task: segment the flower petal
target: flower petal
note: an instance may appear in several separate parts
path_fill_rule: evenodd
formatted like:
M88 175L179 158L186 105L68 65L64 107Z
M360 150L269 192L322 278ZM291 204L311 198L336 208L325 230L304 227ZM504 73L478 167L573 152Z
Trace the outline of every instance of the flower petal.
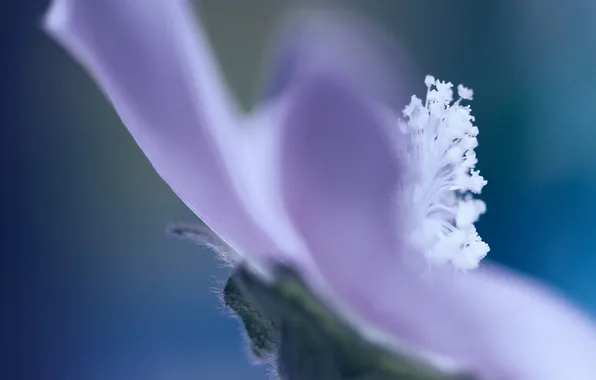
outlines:
M392 105L401 109L406 99L401 98L401 90L404 86L403 79L395 75L398 67L402 73L405 69L405 62L401 61L399 67L395 64L398 56L403 58L404 54L398 54L398 46L382 31L365 18L357 13L344 10L319 8L307 9L291 13L276 33L277 37L272 47L272 67L268 71L272 73L265 92L266 98L272 98L281 94L294 84L308 77L322 67L326 67L341 75L355 85L360 86L359 91L387 105Z
M400 260L397 250L399 241L397 213L395 202L398 181L402 172L400 161L396 156L397 146L391 145L386 122L370 100L359 93L358 88L340 75L322 70L302 81L287 110L282 139L283 152L282 163L282 192L286 209L295 228L303 238L321 274L331 287L333 292L353 303L358 310L375 309L375 301L391 299L393 291L390 275Z
M239 139L236 133L240 119L227 93L204 34L191 18L193 12L187 0L128 1L124 0L54 0L45 20L44 28L87 69L109 98L125 125L160 175L195 213L241 252L262 252L275 250L275 246L256 224L235 192L234 151Z
M399 97L392 82L396 79L395 68L391 66L392 59L382 47L390 44L382 43L381 33L356 14L348 12L336 12L308 10L294 13L282 26L280 42L274 51L273 68L273 85L268 94L268 102L263 103L247 121L248 125L243 131L243 144L238 148L239 156L244 157L235 164L243 174L243 200L253 214L258 215L261 226L276 240L284 259L294 259L307 267L312 265L303 242L291 225L283 205L280 186L281 156L285 155L284 147L279 144L286 120L287 110L294 102L304 84L314 81L322 72L331 73L353 92L364 98L388 105ZM394 101L401 106L403 102Z
M596 325L553 293L529 280L489 265L468 274L436 278L432 281L422 281L414 279L399 282L398 286L404 291L418 296L414 302L411 297L404 300L399 294L394 298L393 323L393 333L399 336L407 336L409 340L437 352L446 354L475 368L480 374L488 379L525 380L553 380L562 379L587 380L593 379L596 373Z
M420 319L417 328L420 337L432 346L441 346L471 363L475 363L481 373L489 379L524 380L556 380L560 379L591 380L596 376L596 324L552 292L527 279L494 267L485 266L467 275L438 281L432 285L432 297L427 300L435 304L435 312L441 312L438 320L437 315L418 313L415 306L409 311ZM455 340L468 340L474 345L461 352ZM432 322L436 325L434 336L426 327ZM401 311L406 313L409 308L404 307Z

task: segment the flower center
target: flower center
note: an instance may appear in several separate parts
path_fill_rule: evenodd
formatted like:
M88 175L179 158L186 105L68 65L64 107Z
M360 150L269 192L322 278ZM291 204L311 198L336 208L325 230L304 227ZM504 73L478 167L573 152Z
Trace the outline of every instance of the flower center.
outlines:
M473 91L461 85L457 87L459 99L453 101L453 84L436 80L431 76L427 76L425 80L428 89L424 104L417 96L412 96L410 104L403 109L404 120L400 120L399 127L404 134L409 137L408 152L408 173L406 177L407 185L403 187L410 216L414 224L410 232L411 243L432 263L439 264L451 263L456 269L467 270L474 269L489 251L488 245L479 237L474 224L486 210L485 202L473 198L472 194L479 194L486 183L484 179L475 168L477 160L474 150L477 146L478 128L473 125L474 118L471 114L470 106L463 106L461 101L472 100Z

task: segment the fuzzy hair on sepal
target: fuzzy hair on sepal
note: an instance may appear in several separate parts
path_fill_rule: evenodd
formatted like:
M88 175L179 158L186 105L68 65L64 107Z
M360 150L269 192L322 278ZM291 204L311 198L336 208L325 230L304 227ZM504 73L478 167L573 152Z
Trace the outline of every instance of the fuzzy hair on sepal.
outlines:
M285 266L279 266L274 269L275 282L264 281L247 266L242 264L238 266L231 280L243 289L244 294L251 293L253 301L276 322L270 326L275 330L272 334L275 338L275 352L270 353L275 359L275 371L280 380L310 380L314 379L337 380L482 380L472 374L447 372L431 365L431 361L422 361L414 359L415 355L390 351L367 340L350 327L341 317L322 304L302 280L297 272Z
M224 267L234 267L240 260L240 255L220 237L205 224L174 223L167 226L166 231L169 235L179 238L188 240L198 245L211 250L214 251Z

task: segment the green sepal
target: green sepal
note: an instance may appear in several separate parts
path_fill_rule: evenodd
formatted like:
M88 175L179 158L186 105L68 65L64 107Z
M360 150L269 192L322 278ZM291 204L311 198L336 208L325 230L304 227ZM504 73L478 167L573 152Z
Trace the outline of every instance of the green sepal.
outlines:
M258 347L260 353L265 352L276 360L277 372L282 380L470 380L479 380L470 374L448 373L414 352L392 350L367 340L321 302L302 280L297 273L284 266L279 266L273 270L273 279L264 279L246 266L242 265L235 270L226 287L230 286L230 294L242 295L242 301L250 304L235 305L243 314L238 316L245 324L247 334L252 341L252 347Z

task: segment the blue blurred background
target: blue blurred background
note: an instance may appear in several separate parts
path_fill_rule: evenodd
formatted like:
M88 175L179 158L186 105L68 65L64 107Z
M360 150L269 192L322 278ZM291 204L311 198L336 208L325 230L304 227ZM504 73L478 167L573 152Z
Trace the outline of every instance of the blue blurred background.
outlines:
M31 0L11 4L5 34L10 40L3 50L4 88L2 133L4 182L2 189L3 257L6 330L2 338L9 354L0 359L0 379L196 380L267 379L267 369L248 365L236 321L225 316L212 290L227 273L218 267L211 253L165 235L164 226L171 221L195 221L194 217L159 178L88 76L60 49L40 32L39 23L49 1ZM379 0L367 2L343 1L375 19L401 42L422 82L425 73L472 87L477 95L473 106L480 130L479 167L489 182L483 198L490 208L479 224L480 233L492 247L491 258L532 275L556 287L590 313L596 316L596 124L594 115L596 91L596 2L590 0L418 1ZM265 0L204 0L196 1L227 77L243 104L249 108L261 91L269 37L285 10L307 1Z

